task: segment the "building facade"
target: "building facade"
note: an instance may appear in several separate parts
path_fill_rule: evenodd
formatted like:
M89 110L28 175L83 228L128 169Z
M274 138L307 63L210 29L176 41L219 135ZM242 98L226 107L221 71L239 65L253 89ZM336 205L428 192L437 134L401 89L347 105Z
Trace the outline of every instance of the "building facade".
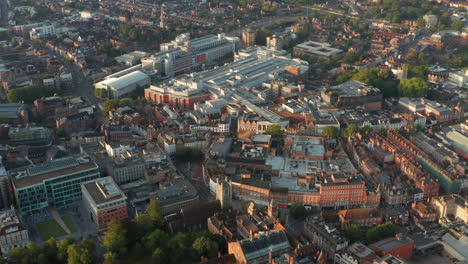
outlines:
M70 157L49 161L41 164L17 169L10 171L10 176L12 179L13 190L17 204L21 213L23 214L46 208L50 205L54 205L58 207L67 205L81 199L82 195L80 184L87 181L98 178L100 176L98 167L95 162L86 156L78 156L74 157Z
M100 230L107 228L108 223L113 219L122 220L128 218L128 212L127 197L120 189L114 180L110 176L86 182L81 185L83 196L83 202L91 217Z

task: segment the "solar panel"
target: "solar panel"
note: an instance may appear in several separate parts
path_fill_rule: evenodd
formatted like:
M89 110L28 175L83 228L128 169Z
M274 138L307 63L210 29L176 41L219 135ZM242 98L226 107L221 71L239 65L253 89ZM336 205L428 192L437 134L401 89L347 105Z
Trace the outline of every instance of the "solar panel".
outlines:
M33 167L28 169L28 173L30 176L34 176L43 174L63 169L65 168L74 167L79 165L79 161L75 159L67 158L65 159L55 160L44 163Z

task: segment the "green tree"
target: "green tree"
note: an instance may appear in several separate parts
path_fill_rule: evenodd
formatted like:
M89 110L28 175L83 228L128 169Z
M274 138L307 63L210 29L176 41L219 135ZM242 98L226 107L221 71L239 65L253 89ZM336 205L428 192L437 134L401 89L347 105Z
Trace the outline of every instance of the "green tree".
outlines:
M336 127L330 126L325 126L322 132L322 134L324 137L331 138L335 138L339 137L339 131Z
M303 204L299 203L293 203L290 208L289 211L291 215L294 219L304 219L307 213L305 208Z
M159 229L157 229L152 232L144 237L143 240L144 246L149 250L153 250L159 248L163 248L166 244L169 239L169 235L163 231Z
M103 88L96 88L94 91L95 96L101 98L106 98L108 95L107 90Z
M367 242L370 243L389 237L394 236L396 233L396 227L393 223L389 222L387 222L372 228L368 230L366 234Z
M355 224L350 224L352 225L349 225L345 232L346 237L352 242L355 242L360 240L361 236L362 235L361 230L359 226Z
M163 249L159 248L157 248L153 251L152 255L152 259L153 263L167 263L167 256Z
M161 209L161 205L160 201L156 200L152 200L146 209L147 214L148 214L155 225L157 227L162 227L164 223L164 221Z
M401 81L399 87L398 85L400 96L409 97L422 97L426 95L429 90L429 86L428 86L427 82L422 79L417 77L414 77L409 79L403 80Z
M452 22L451 27L453 29L459 32L461 32L464 26L464 22L460 20L456 20Z
M198 256L204 256L210 258L214 257L217 255L218 249L218 244L203 236L196 239L193 244L192 247L198 254Z
M339 84L343 83L352 79L352 78L358 71L354 69L352 69L350 70L345 72L341 74L336 78L336 82Z
M119 100L113 99L109 99L104 102L104 112L107 114L113 109L120 107L120 103Z
M181 146L176 148L175 159L179 161L185 161L183 162L194 161L198 161L202 159L203 157L203 153L199 148L193 147L189 147Z
M283 131L281 127L282 126L276 125L278 124L274 124L272 125L271 125L266 129L265 134L270 135L273 137L271 138L280 139L284 137L284 135Z
M116 219L112 219L108 225L108 229L105 234L103 241L103 246L106 251L115 253L119 255L123 255L127 252L126 230L122 222Z
M359 127L355 124L352 124L350 125L345 129L343 133L343 137L348 138L360 132L360 131Z

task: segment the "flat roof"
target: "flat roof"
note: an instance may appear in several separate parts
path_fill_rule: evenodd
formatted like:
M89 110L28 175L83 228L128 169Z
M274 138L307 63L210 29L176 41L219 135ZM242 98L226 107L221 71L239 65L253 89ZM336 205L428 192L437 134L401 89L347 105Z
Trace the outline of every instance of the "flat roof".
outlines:
M13 170L9 173L16 188L22 188L41 183L46 180L56 177L94 168L97 168L97 165L88 157L84 158L83 156L80 157L68 157L60 159L49 161L39 165L28 166Z
M108 176L107 177L101 178L91 181L84 183L83 186L97 205L117 200L121 199L125 199L127 198L115 182L112 177Z
M146 74L138 70L127 74L120 77L115 78L115 77L107 79L101 82L100 83L100 84L104 84L111 87L116 90L119 90L124 88L130 84L131 83L135 83L146 79L150 77Z

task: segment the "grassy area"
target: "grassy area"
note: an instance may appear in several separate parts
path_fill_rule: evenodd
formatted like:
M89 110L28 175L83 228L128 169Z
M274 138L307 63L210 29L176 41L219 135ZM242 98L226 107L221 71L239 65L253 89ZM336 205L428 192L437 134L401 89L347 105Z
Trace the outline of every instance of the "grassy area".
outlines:
M77 232L77 228L71 217L68 215L64 216L62 216L62 219L63 221L72 233Z
M38 228L40 233L43 240L47 240L51 237L57 237L66 235L66 233L63 229L55 220L51 219L51 220L44 221L37 224L37 228Z

